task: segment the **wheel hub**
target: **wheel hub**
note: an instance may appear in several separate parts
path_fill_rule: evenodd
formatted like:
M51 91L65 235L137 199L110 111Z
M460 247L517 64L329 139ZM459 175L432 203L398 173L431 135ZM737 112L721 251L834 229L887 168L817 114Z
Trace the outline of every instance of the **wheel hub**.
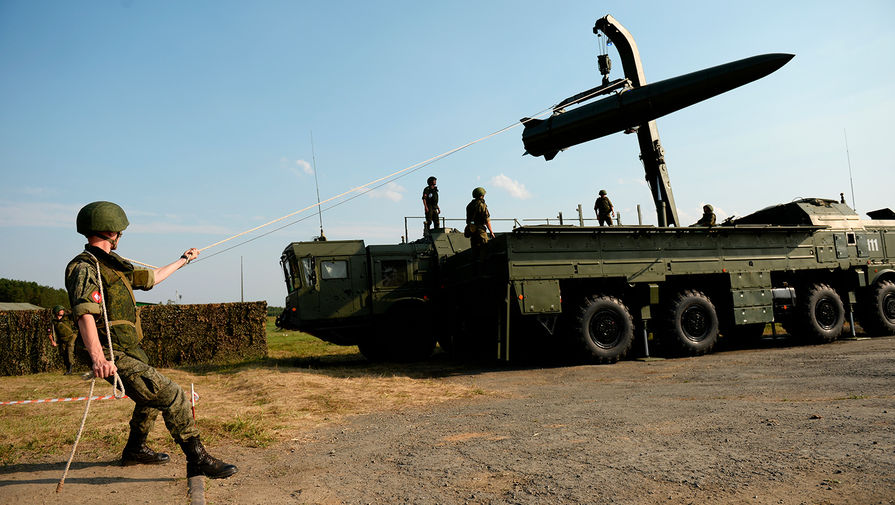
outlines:
M690 340L696 342L702 341L707 337L708 327L706 313L699 307L692 306L686 309L683 313L681 319L681 327L686 337Z
M824 298L818 302L815 309L815 313L817 321L825 330L829 330L833 328L838 318L838 312L835 305L830 299Z
M590 328L591 338L597 346L607 349L614 347L619 341L621 333L621 326L620 322L614 313L610 311L604 310L596 313L592 318L590 322Z
M884 299L882 305L882 309L883 315L887 320L891 322L895 321L895 294L888 294Z

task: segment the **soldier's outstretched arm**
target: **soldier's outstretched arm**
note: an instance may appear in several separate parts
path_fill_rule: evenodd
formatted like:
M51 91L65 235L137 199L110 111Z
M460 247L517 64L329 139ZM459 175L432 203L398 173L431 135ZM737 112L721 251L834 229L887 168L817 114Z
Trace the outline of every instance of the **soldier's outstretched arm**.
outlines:
M157 284L161 282L174 272L194 259L199 255L199 250L196 248L191 248L186 251L183 254L179 259L165 266L158 268L153 271L154 275L154 283Z
M89 314L84 314L78 320L78 324L83 342L92 361L92 369L96 377L105 378L113 375L117 370L116 366L106 359L98 334L94 317Z

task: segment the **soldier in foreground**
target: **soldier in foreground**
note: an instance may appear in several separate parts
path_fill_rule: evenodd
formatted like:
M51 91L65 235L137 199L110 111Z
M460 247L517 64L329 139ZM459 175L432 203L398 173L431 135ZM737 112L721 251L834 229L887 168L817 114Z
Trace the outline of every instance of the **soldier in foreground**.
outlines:
M440 208L438 202L439 198L437 184L437 178L431 175L427 180L427 185L424 189L422 195L422 199L424 206L425 220L424 231L424 235L428 236L431 223L435 223L435 229L439 228L439 220Z
M488 242L489 236L494 237L490 219L490 214L484 199L486 191L483 187L478 187L473 190L472 194L473 200L466 206L466 235L470 240L472 248L478 248Z
M707 227L715 226L716 222L716 217L713 211L713 205L707 204L703 206L703 215L696 223L690 226L709 226Z
M609 198L608 198L606 190L599 190L599 196L595 202L594 209L597 215L600 227L604 225L612 226L612 219L615 215L613 206Z
M78 334L73 328L71 320L62 305L57 305L52 308L53 320L53 326L49 330L50 339L53 346L57 346L66 370L65 375L69 375L73 372L75 340Z
M133 288L148 290L200 254L196 248L189 249L175 262L154 270L134 269L133 265L113 252L129 222L124 211L113 202L92 202L81 209L77 217L77 231L87 237L88 243L83 251L66 266L66 286L81 336L91 360L94 375L110 382L117 371L126 393L135 403L128 440L122 454L121 465L126 466L140 464L164 464L170 460L168 454L156 453L144 443L160 411L168 430L187 456L187 477L202 475L212 478L225 478L237 473L237 467L223 462L208 454L200 441L199 432L192 418L189 402L181 387L150 366L148 357L140 346L142 331L133 296ZM107 341L107 319L116 360L113 364L104 345Z

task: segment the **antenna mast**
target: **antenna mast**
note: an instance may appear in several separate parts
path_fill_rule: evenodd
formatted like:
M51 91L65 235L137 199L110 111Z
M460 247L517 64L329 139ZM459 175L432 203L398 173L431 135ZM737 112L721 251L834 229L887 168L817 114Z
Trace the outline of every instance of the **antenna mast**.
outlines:
M850 156L848 146L846 129L843 129L845 140L846 151L849 171L850 186L851 188L852 203L854 210L857 210L856 200L855 202L854 188L852 174L852 169L850 160Z
M312 168L314 172L317 201L318 214L320 230L320 234L317 240L321 241L325 241L322 218L322 209L320 203L319 185L316 164L316 160L313 137L313 133L311 130L310 134L310 138L312 150Z

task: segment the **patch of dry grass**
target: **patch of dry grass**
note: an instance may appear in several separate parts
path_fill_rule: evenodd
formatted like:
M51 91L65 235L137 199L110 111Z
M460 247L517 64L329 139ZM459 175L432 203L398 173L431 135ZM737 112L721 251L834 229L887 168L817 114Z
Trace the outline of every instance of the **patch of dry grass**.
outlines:
M370 364L352 347L333 346L300 332L280 332L269 327L268 334L272 357L262 361L220 366L200 366L183 369L160 370L181 385L188 394L191 382L200 396L196 411L198 424L204 440L212 443L260 447L295 438L326 423L338 422L349 416L425 405L486 394L483 390L438 378L463 371L456 365L426 363L413 365ZM0 464L6 465L33 458L41 454L56 454L66 458L76 435L85 402L0 406ZM125 442L133 403L129 400L106 400L92 402L85 432L78 448L79 455L115 458ZM18 377L0 377L0 400L16 400L86 396L90 383L75 376L48 373ZM150 444L161 451L178 450L159 418L150 438ZM97 380L95 395L110 395L111 385Z

